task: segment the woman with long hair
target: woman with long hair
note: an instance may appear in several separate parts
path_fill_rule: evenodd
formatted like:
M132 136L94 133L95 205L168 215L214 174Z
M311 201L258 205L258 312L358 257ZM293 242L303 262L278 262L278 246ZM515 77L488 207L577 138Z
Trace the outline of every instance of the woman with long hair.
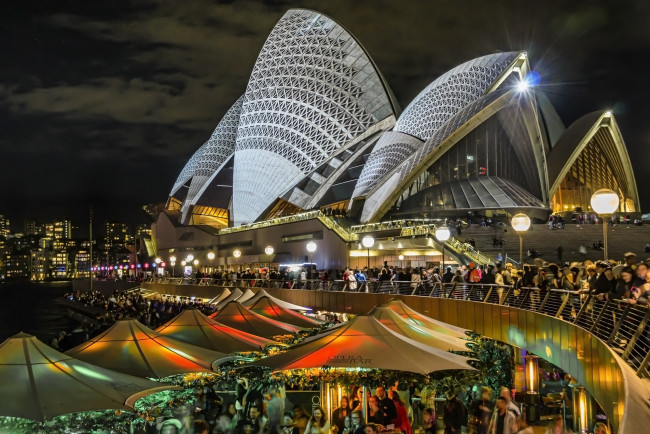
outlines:
M395 390L389 390L389 397L395 405L397 412L397 417L395 421L395 428L400 430L406 434L412 434L412 427L409 421L408 414L404 403L401 399L399 393Z
M329 434L330 426L329 422L327 421L325 413L322 407L316 407L313 412L311 417L308 422L305 430L305 434Z
M350 406L349 399L347 396L342 396L340 402L340 406L333 412L332 417L332 422L333 426L336 426L339 432L342 432L345 426L345 418L351 414L352 410Z

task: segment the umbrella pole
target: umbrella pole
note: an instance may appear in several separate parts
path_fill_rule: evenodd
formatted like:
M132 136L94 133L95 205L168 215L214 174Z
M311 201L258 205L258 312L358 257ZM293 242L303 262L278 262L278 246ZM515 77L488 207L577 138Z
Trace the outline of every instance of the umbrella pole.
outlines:
M364 417L364 421L366 425L368 423L367 400L367 395L366 388L365 384L362 388L362 395L363 393L362 402L362 409Z

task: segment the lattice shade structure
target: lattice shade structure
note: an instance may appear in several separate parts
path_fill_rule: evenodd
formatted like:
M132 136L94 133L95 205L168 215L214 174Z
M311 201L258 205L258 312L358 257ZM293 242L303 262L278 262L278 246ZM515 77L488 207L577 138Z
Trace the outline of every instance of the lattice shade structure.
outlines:
M335 152L376 123L393 114L393 106L384 83L367 54L353 36L332 20L318 13L305 10L290 10L279 21L264 44L253 70L245 95L238 130L235 157L233 208L235 224L253 222L281 194Z

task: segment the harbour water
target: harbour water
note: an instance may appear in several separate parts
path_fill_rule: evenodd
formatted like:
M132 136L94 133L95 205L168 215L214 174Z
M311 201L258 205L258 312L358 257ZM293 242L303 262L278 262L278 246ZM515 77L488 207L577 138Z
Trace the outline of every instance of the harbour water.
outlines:
M17 281L5 281L0 284L0 342L21 331L34 335L47 344L61 330L69 331L74 326L74 322L68 318L66 308L55 302L57 298L72 290L72 282L39 282Z

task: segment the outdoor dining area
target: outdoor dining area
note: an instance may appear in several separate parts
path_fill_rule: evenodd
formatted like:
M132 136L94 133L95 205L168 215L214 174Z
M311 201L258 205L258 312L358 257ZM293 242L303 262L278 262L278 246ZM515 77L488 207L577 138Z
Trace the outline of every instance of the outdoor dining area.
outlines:
M464 409L464 427L471 418L468 407L478 396L481 387L511 386L512 378L491 379L492 372L511 370L512 349L421 314L397 298L373 308L369 313L354 316L332 315L337 321L327 321L310 313L311 309L275 298L262 289L254 293L249 287L246 291L225 289L208 302L217 310L209 317L196 308L187 308L154 331L133 318L123 318L98 335L62 353L21 332L0 344L0 379L4 380L0 395L0 432L64 432L114 432L118 433L195 432L195 426L209 426L208 432L238 433L236 422L250 418L250 406L258 404L270 423L265 432L280 432L283 411L278 418L276 400L282 400L281 409L302 408L311 413L321 412L335 432L346 429L346 419L336 412L346 404L359 410L359 423L376 422L381 431L392 433L426 430L434 433L445 425L443 405L455 398ZM403 417L390 420L377 419L373 400L385 393L404 406ZM564 401L549 395L541 404L566 412ZM218 424L230 412L230 428ZM530 382L529 390L539 394L539 383Z

